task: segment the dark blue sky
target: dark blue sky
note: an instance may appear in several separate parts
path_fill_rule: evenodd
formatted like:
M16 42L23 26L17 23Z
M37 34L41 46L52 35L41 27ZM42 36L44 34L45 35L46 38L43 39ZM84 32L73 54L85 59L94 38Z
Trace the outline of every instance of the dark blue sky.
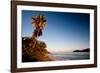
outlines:
M32 24L32 16L36 16L40 13L44 15L47 21L47 25L44 29L43 31L43 35L39 38L40 40L45 42L47 45L48 50L53 51L71 51L76 49L80 49L89 48L90 35L89 31L90 33L90 15L85 13L73 13L69 12L71 13L65 12L49 12L41 11L43 12L38 11L34 11L24 10L22 12L22 36L32 36L32 32L34 31L34 27L33 29L31 22Z

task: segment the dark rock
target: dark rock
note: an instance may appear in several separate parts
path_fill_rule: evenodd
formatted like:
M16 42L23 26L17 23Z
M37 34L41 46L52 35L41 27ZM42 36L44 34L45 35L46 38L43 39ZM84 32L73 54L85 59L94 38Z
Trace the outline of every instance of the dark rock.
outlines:
M22 62L31 62L44 61L51 61L54 59L52 58L48 55L48 52L45 48L47 47L45 43L43 41L39 41L33 37L34 38L22 38Z

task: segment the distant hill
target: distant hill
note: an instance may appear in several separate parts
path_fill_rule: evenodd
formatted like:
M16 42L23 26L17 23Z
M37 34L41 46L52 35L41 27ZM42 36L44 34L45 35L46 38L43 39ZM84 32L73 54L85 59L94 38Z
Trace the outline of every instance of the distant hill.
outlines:
M79 50L75 50L72 52L90 52L90 48L85 48L87 49Z

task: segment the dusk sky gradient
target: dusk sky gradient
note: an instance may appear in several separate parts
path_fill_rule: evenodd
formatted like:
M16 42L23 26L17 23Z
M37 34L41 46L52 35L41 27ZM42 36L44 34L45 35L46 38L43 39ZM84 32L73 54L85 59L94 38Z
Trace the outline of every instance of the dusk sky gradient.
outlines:
M22 35L23 37L27 37L32 36L32 34L34 30L34 28L32 26L32 16L36 16L40 13L44 15L47 22L47 26L45 27L43 31L43 35L41 36L40 36L39 40L44 41L47 45L47 49L50 51L57 52L62 51L66 52L75 50L76 49L82 49L89 48L90 42L89 43L90 39L90 15L87 13L74 13L68 12L70 13L66 12L52 12L40 11L42 12L38 11L24 10L22 12Z

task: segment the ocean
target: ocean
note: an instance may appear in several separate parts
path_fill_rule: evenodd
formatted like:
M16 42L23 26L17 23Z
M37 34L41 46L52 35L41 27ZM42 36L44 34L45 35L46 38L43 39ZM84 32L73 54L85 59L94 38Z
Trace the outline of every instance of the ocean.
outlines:
M59 53L50 53L51 56L55 58L55 59L59 61L60 60L85 60L90 59L90 52L63 52Z

